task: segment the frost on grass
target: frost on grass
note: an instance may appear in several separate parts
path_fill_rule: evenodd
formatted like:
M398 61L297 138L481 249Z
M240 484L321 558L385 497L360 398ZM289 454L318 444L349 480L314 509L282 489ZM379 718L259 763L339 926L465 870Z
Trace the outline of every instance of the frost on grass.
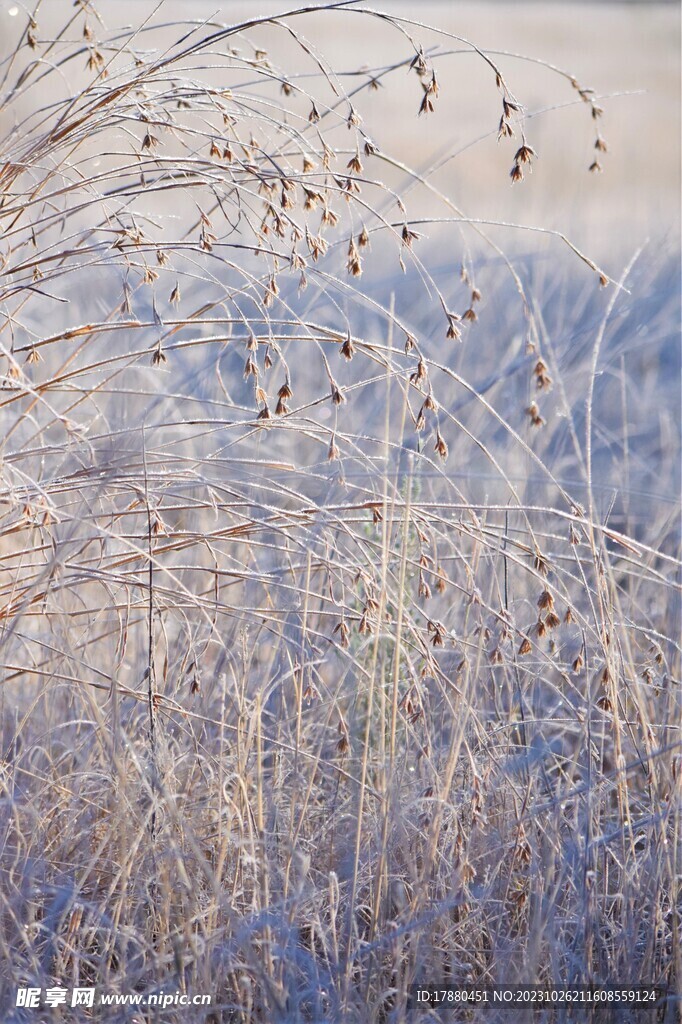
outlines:
M59 33L43 33L38 10L0 70L0 226L2 762L0 922L5 982L47 986L69 976L108 990L212 992L219 1007L201 1020L404 1020L408 985L417 981L671 982L679 649L674 638L679 574L673 486L678 464L667 367L677 314L667 264L601 269L563 233L472 220L431 184L429 169L412 170L382 148L381 127L363 116L372 94L412 83L405 131L434 118L453 63L472 50L499 105L499 120L481 127L503 154L499 188L529 189L538 154L523 101L512 92L514 63L398 17L338 9L320 12L332 33L340 17L379 19L395 43L396 63L341 72L307 39L305 11L239 25L162 23L162 14L124 34L106 29L110 5L78 2ZM534 291L532 259L511 257L510 235L550 235L557 272ZM594 91L548 64L547 79L585 107L602 169L602 111ZM645 361L630 340L645 324L655 339Z

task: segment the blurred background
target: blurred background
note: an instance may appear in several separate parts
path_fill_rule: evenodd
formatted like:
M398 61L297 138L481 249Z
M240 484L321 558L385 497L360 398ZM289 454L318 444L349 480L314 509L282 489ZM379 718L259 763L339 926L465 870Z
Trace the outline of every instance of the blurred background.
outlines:
M439 74L438 117L418 118L419 97L408 73L392 74L377 91L362 90L364 125L380 146L417 170L425 171L438 161L445 161L435 180L467 215L568 230L572 240L615 275L634 250L648 239L678 245L680 226L680 5L673 3L518 3L385 0L375 7L425 26L436 25L453 34L452 49L463 51L455 61L448 56L434 62ZM334 31L328 16L305 17L304 35L337 71L378 70L409 54L409 42L372 19L336 16ZM225 24L296 8L296 3L258 0L249 4L211 0L168 0L160 6L153 0L118 0L95 5L106 28L165 24L187 19ZM531 179L512 189L507 175L512 162L513 141L497 144L499 97L490 71L462 39L491 52L528 114L528 140L539 154ZM604 173L587 172L594 158L594 125L568 80L548 71L543 60L574 76L581 86L591 88L604 111L598 127L609 149L600 159ZM0 58L5 58L25 20L18 0L0 0ZM70 0L52 0L38 9L41 38L62 28L73 7ZM285 68L297 50L285 31L254 29L254 45L267 47L276 40L277 60ZM413 28L412 33L423 45L446 49L445 40ZM506 246L514 240L507 234L498 238ZM144 49L144 31L137 40ZM168 27L169 43L175 31Z

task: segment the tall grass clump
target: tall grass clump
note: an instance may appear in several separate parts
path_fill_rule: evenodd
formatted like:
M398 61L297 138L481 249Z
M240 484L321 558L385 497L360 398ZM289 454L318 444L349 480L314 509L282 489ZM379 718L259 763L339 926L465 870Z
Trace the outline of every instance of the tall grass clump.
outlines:
M679 953L679 429L675 409L676 259L643 248L622 265L599 266L564 233L478 219L460 208L420 149L424 121L438 125L439 93L477 61L495 113L476 146L500 171L499 188L541 187L531 113L512 89L516 55L485 53L472 42L349 2L246 18L239 24L164 21L163 7L124 31L105 28L111 5L80 0L72 7L38 4L0 68L0 739L0 977L3 1019L31 1019L14 1008L17 987L96 986L98 993L211 993L213 1005L160 1011L56 1010L49 1019L404 1022L412 983L646 984L668 986L667 1020L672 1020ZM570 74L546 64L547 81L585 110L586 139L565 142L576 174L600 171L607 159L599 97ZM313 40L349 18L359 41L376 20L395 46L395 62L340 72ZM396 93L415 166L384 150L374 94Z

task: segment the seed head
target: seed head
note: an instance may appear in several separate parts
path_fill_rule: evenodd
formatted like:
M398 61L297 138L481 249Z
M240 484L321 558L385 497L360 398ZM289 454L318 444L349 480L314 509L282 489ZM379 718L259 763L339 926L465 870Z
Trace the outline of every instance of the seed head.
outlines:
M547 367L543 360L539 359L535 365L533 370L536 380L536 385L538 390L549 390L552 384L552 379L547 372Z
M550 611L547 615L545 619L545 623L548 629L552 630L558 628L561 623L560 617L554 611Z
M550 565L546 558L539 549L536 549L534 557L534 568L545 578L549 575Z
M351 236L348 249L347 268L348 272L353 276L360 276L362 272L362 262L354 238Z
M426 628L431 635L431 644L435 647L443 647L446 634L444 626L439 622L435 622L429 621Z
M421 45L417 51L410 65L410 70L415 70L418 75L426 74L428 70L428 66Z
M338 215L330 208L325 205L321 218L321 226L335 227L338 223ZM326 252L326 243L324 243L324 248Z
M537 155L533 148L528 145L524 142L520 148L516 152L514 159L516 163L524 164L526 163L531 164L533 158L537 158Z
M342 391L334 381L332 381L331 399L333 403L338 406L342 404L346 401L345 397L342 392Z
M348 649L350 637L350 630L345 620L341 620L336 626L333 631L334 634L339 634L341 646Z
M532 427L540 427L545 424L545 420L540 414L538 406L536 402L532 401L530 405L525 410L530 419Z
M353 357L355 350L354 344L351 336L349 332L340 349L340 354L345 358L350 361Z
M445 336L449 339L458 340L461 338L461 331L457 324L460 318L457 314L449 312L446 313L448 324L448 328Z
M410 382L418 384L427 379L428 374L426 365L422 357L420 357L415 371L410 376Z
M408 226L404 224L402 231L402 242L406 247L411 249L413 241L419 239L421 236L416 232L408 228Z
M90 52L87 63L87 69L90 71L97 71L103 68L104 64L104 58L102 54L98 49L95 48L90 50Z
M515 135L509 122L503 116L500 120L498 130L498 141L506 137L511 138Z
M272 305L274 299L279 293L279 288L276 279L273 274L269 279L267 287L264 294L263 301L264 305L268 306Z
M304 197L304 210L314 210L318 202L323 201L323 197L318 191L304 187L303 189Z

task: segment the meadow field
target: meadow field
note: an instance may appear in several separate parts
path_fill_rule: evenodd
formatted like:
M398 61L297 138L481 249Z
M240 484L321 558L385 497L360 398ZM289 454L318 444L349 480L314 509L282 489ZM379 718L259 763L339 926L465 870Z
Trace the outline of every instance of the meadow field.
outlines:
M680 253L679 8L675 4L321 3L46 0L33 6L1 0L0 26L0 1021L404 1024L511 1020L506 1009L414 1007L415 985L657 986L653 1003L514 1010L515 1022L675 1022L680 1016L680 615Z

